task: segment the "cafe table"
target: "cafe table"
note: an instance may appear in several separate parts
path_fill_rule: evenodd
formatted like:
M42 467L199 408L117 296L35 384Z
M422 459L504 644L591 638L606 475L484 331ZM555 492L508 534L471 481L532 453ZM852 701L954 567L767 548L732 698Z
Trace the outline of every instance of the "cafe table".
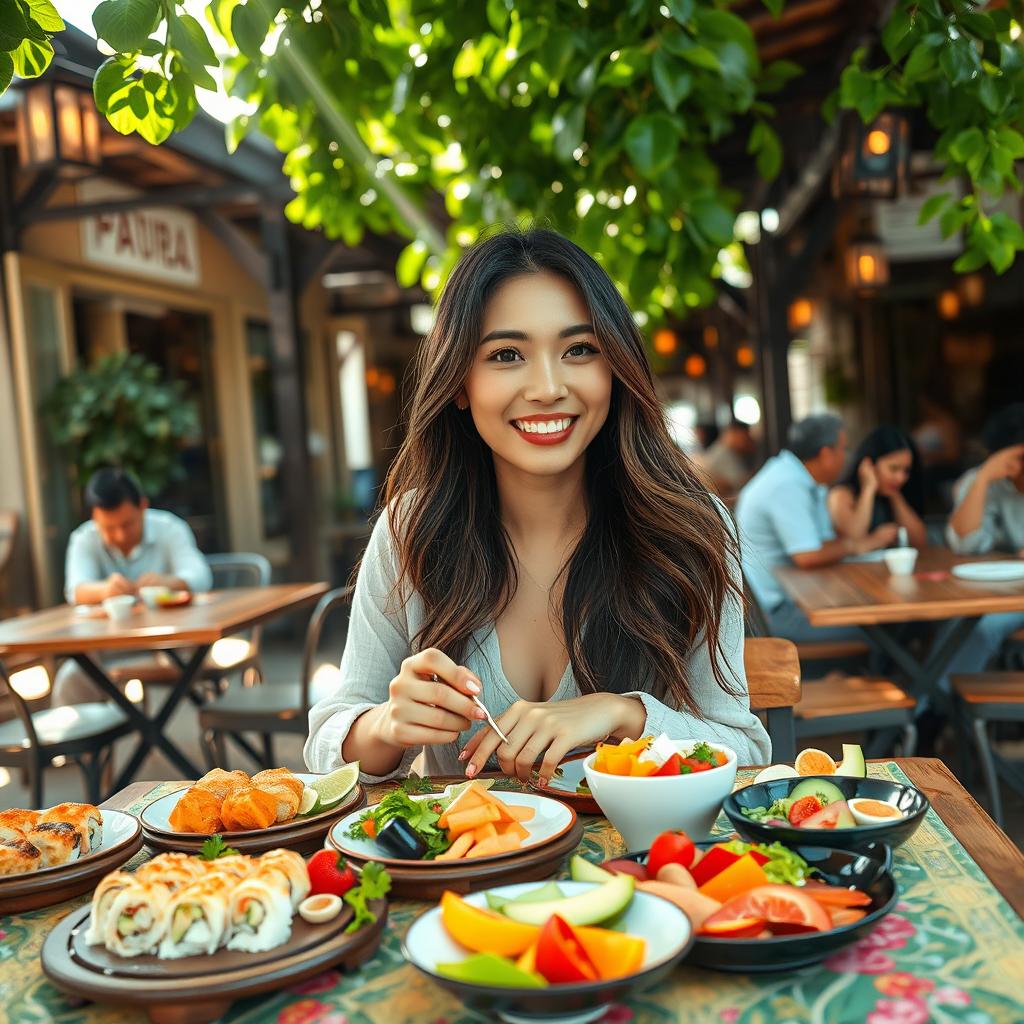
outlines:
M872 645L892 659L908 676L912 693L919 698L928 697L935 707L948 710L950 697L936 686L983 614L1024 611L1024 580L998 583L969 582L950 575L953 566L970 562L1013 559L1006 554L975 557L957 555L946 548L932 547L920 551L913 575L892 575L883 561L847 561L819 569L807 570L789 566L776 568L775 573L787 596L797 604L813 626L858 626ZM939 628L925 656L921 660L906 646L904 634L907 623L940 622Z
M610 1008L604 1018L607 1023L684 1021L699 1024L1020 1024L1024 971L1024 856L937 759L912 758L869 763L870 776L913 783L929 797L932 807L912 839L894 853L894 870L900 890L898 906L863 939L818 965L791 972L751 975L718 972L682 965L660 984ZM392 900L382 943L374 956L354 974L333 969L299 986L236 1002L223 1019L231 1024L471 1024L489 1019L473 1013L404 961L400 943L409 925L429 904L410 900ZM145 1015L133 1010L83 1003L62 995L42 975L38 956L45 937L60 919L86 902L83 898L0 920L0 1015L20 1024L146 1024ZM625 852L620 836L603 817L587 817L578 852L599 861ZM137 813L151 801L186 784L138 781L103 805ZM370 800L375 803L394 783L370 788ZM494 783L498 790L519 789L519 783L502 778ZM741 769L736 784L748 783L757 769ZM144 849L129 868L150 856Z
M72 605L62 605L0 622L0 658L25 654L58 656L73 659L97 686L122 709L140 737L135 750L110 791L116 793L130 783L149 752L155 746L188 778L197 778L204 773L166 734L167 725L182 699L188 694L214 642L310 604L328 590L326 582L233 588L195 595L189 606L151 609L139 603L126 623L81 614ZM151 716L127 698L112 681L99 657L101 653L166 650L181 671L161 706Z

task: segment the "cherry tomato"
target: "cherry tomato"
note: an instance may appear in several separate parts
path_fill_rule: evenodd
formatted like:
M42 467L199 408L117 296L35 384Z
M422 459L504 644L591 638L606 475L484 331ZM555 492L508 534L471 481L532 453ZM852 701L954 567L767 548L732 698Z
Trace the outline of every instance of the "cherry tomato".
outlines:
M537 942L536 953L536 970L551 983L567 983L598 980L598 971L569 924L556 914L551 916L541 929Z
M704 922L719 925L726 920L760 918L767 922L773 931L790 929L828 931L833 927L830 915L817 901L793 886L778 884L771 884L754 888L727 901L722 908Z
M681 759L681 774L697 773L710 770L714 766L707 762L696 758L689 757ZM689 772L685 771L688 767Z
M667 864L674 863L689 868L694 859L695 845L684 831L666 831L657 836L652 844L649 854L647 864L648 875L652 878L656 878L661 868Z
M801 822L822 810L822 805L820 801L816 796L810 795L797 800L791 805L788 817L791 825L798 826Z
M357 880L355 874L344 858L337 851L324 849L317 852L306 864L310 880L310 895L327 894L342 896L355 885Z

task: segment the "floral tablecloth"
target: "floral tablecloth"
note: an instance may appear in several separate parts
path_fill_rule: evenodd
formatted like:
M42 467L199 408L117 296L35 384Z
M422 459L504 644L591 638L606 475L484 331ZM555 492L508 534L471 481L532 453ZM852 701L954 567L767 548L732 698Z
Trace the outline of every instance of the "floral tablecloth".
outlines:
M821 964L792 973L746 976L681 967L663 984L607 1011L605 1022L686 1022L694 1024L1015 1024L1024 1021L1024 925L933 810L910 841L896 852L894 868L901 895L897 908L864 939ZM224 1020L237 1024L462 1024L483 1021L404 962L400 938L425 905L411 901L392 902L389 925L377 955L351 976L332 970L296 988L236 1003ZM143 1013L81 1003L62 996L42 975L38 957L45 936L57 921L86 901L82 898L46 909L0 919L0 1021L27 1024L144 1024ZM588 819L580 850L598 860L624 852L619 835L603 818ZM909 782L896 764L871 764L871 776ZM159 786L132 810L136 811L167 789ZM516 787L502 780L500 788Z

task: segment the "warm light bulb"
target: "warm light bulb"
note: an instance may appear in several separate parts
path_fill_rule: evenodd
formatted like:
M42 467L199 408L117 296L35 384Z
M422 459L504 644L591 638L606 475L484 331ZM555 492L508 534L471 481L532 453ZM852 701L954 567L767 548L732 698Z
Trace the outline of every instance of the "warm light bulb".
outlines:
M736 361L739 366L743 368L749 368L753 366L755 361L755 354L753 348L749 345L741 345L736 352Z
M951 290L944 290L939 294L937 302L938 310L940 315L943 319L950 320L956 319L960 312L960 299L956 292Z
M788 312L788 320L790 329L794 331L802 329L810 324L813 316L813 304L809 299L803 298L797 298L790 306Z
M874 256L867 253L863 253L858 256L857 263L858 276L863 283L871 283L875 280L877 263Z
M873 129L868 133L866 141L867 148L870 153L875 156L881 156L886 154L889 150L891 146L891 139L889 133L880 129Z
M660 355L665 356L671 355L676 351L677 345L677 339L675 333L669 329L661 329L656 332L653 339L655 352Z
M141 704L144 698L144 687L141 679L134 678L127 681L124 692L127 699L134 704Z
M686 359L684 365L684 371L688 376L697 378L704 376L706 369L706 361L700 354L691 354Z

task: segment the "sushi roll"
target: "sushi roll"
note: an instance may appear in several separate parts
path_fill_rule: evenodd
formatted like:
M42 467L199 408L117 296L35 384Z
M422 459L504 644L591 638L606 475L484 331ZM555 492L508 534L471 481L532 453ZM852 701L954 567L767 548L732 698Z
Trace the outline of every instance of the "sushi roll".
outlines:
M227 796L221 807L221 821L226 831L242 831L263 829L275 823L277 819L278 797L249 786L237 790Z
M304 787L303 782L287 769L279 768L259 772L250 779L252 786L274 797L277 803L276 810L276 822L280 823L291 820L298 812Z
M41 857L40 867L44 868L61 865L78 860L81 853L82 834L75 826L67 822L46 822L38 824L26 834L26 839L40 851Z
M135 880L121 890L115 896L104 921L103 938L106 949L116 955L123 957L133 957L155 952L163 936L164 912L171 895L167 887L158 883L144 883Z
M172 810L168 819L169 824L173 831L206 835L211 835L221 830L221 808L225 798L212 791L193 787L184 793Z
M89 926L84 940L90 945L102 945L104 941L104 933L105 923L114 899L122 890L137 881L132 874L122 871L115 871L105 876L95 889L92 900Z
M40 812L33 810L24 810L15 808L0 812L0 833L8 829L14 830L23 833L27 833L39 822Z
M103 831L102 815L98 808L90 804L62 803L51 808L41 814L37 823L53 823L66 822L73 825L81 835L80 855L84 856L102 845Z
M257 871L261 873L269 869L277 869L287 878L292 907L296 908L310 892L310 881L304 858L293 850L276 849L266 853L259 859Z
M210 875L173 894L164 912L163 933L158 953L161 959L173 959L202 954L212 954L223 944L228 926L228 898L234 883L229 877Z
M257 862L248 856L239 854L219 857L215 861L202 862L206 871L211 874L222 875L232 878L235 884L244 880L252 875Z
M230 901L230 936L226 948L239 951L256 952L270 950L287 941L291 933L292 908L286 890L268 878L252 877L239 884L232 893Z
M26 873L36 870L41 864L41 854L38 848L31 843L24 839L0 839L0 876L7 876Z

